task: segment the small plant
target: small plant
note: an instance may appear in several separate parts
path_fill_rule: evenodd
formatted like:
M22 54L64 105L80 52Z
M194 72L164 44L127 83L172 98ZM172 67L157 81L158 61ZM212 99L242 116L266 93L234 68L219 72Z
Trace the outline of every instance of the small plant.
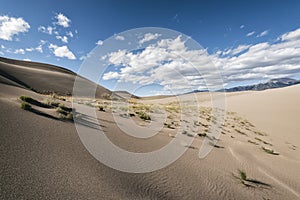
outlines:
M239 170L239 175L241 180L246 181L247 181L247 176L246 172L245 172L241 170Z
M32 108L32 107L29 103L25 102L22 102L21 104L21 108L25 110L31 110Z
M98 109L100 111L105 112L104 106L99 106Z
M206 133L198 133L197 135L200 137L206 137Z
M67 112L71 112L72 110L72 108L68 107L63 104L59 104L58 107Z
M234 177L240 180L243 185L247 187L251 187L254 188L258 187L269 188L272 186L268 184L258 180L249 178L248 177L245 171L239 170L238 171L238 176L237 176L233 174Z
M250 140L247 141L252 144L258 145L258 143L254 141Z
M262 148L266 153L274 155L279 155L279 153L274 151L274 150L263 147Z
M150 114L149 116L147 113L143 112L139 112L138 114L141 119L146 120L151 120Z
M72 121L73 121L73 114L72 113L68 113L66 116L66 119Z
M56 112L60 114L67 115L68 113L68 112L59 107L56 109Z
M29 102L33 100L31 97L27 96L20 96L20 99L25 102Z

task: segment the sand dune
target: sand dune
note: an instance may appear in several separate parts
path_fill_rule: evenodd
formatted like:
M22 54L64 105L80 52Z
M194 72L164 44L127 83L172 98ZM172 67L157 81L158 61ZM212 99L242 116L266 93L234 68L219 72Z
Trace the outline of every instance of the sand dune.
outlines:
M46 116L57 116L54 108L44 108L33 105L33 108L49 115L41 115L21 109L19 97L23 95L29 96L41 102L50 97L33 91L27 88L32 87L39 91L53 90L59 94L66 95L74 80L74 74L59 68L53 71L49 65L26 66L22 63L11 63L1 60L0 67L1 72L0 83L0 124L1 136L0 149L1 153L0 170L0 199L299 199L300 184L300 156L299 114L300 86L295 86L258 92L244 92L227 94L227 115L220 139L211 153L204 159L200 160L197 154L205 136L198 136L197 133L205 133L210 123L209 115L210 111L209 94L205 93L197 94L202 107L199 123L190 125L191 128L184 137L195 137L194 142L183 156L171 165L154 172L139 174L124 173L110 168L96 160L83 145L76 131L74 123L51 118ZM166 126L156 135L148 139L141 139L132 137L124 133L116 124L112 113L107 106L106 112L97 111L96 115L103 131L112 142L124 149L135 152L147 152L155 150L169 143L172 139L180 140L169 136L175 136L178 124L173 122L178 121L176 111L167 111L170 116L166 122L175 127L170 128ZM174 96L161 99L135 100L147 104L168 104L174 100ZM94 119L86 118L80 125L91 129L100 128L92 123ZM238 170L246 171L248 180L241 180ZM144 121L135 116L130 118L124 118L124 122L133 119L138 123L144 123ZM57 99L55 101L71 107L71 102ZM262 147L274 150L278 155L267 153ZM49 81L57 80L54 85L43 84L45 79ZM190 99L190 94L184 97ZM98 99L100 104L104 100Z
M5 83L9 83L6 81L10 80L10 84L11 84L25 88L44 94L50 94L54 92L60 95L66 96L70 96L73 90L73 86L76 75L75 73L63 68L51 65L33 62L13 60L0 57L0 82ZM108 95L111 95L111 92L104 87L98 86L95 94L96 98L102 98ZM81 77L82 81L85 81L86 89L93 88L94 83L85 79Z

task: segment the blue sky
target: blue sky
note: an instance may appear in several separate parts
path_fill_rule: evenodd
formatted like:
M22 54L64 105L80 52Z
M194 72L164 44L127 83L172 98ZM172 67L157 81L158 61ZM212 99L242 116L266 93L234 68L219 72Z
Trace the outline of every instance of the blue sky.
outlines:
M65 67L77 72L85 56L96 47L98 40L104 41L115 34L134 28L145 27L161 27L175 30L191 37L205 48L208 54L218 57L220 62L232 63L232 58L241 54L233 55L232 52L241 50L248 51L253 46L266 43L273 45L277 43L285 43L281 36L288 34L297 36L298 32L293 32L300 28L300 1L284 1L268 0L260 1L256 0L248 1L160 1L153 0L149 1L39 1L29 1L1 0L0 15L0 56L18 59L26 59L34 61L44 62ZM299 78L299 64L295 61L293 65L283 72L278 70L268 74L269 65L262 69L244 71L239 77L226 73L233 70L228 66L222 69L226 71L225 76L229 76L226 87L256 82L279 75ZM261 79L253 74L264 71L268 75ZM112 88L111 82L104 82L105 87ZM298 46L288 46L289 49L298 49ZM278 69L283 66L272 66ZM261 67L253 65L253 68ZM268 47L272 52L272 47ZM224 57L229 59L224 61Z

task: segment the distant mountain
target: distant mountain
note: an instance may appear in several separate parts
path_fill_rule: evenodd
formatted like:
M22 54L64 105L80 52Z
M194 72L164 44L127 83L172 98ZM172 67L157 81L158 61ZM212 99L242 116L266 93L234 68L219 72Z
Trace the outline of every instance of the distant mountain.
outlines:
M253 90L254 91L260 91L268 89L278 88L285 87L293 85L300 84L300 80L297 80L289 78L279 78L275 79L272 79L268 81L268 82L251 85L234 87L233 88L225 89L226 92L230 92L245 91Z

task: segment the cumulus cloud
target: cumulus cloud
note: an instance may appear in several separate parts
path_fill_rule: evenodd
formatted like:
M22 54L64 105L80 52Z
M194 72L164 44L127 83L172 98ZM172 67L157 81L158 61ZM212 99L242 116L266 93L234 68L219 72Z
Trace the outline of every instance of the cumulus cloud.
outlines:
M103 41L101 40L99 40L95 43L100 46L103 45Z
M22 60L26 61L31 61L31 59L25 58L25 59Z
M119 35L115 37L115 39L121 41L125 40L125 38L126 37L122 36Z
M66 31L66 35L72 38L75 36L73 35L72 31L68 31L67 33Z
M114 51L103 57L108 63L119 67L119 71L113 70L105 73L103 77L104 80L116 79L120 82L130 82L140 84L145 84L158 83L166 90L171 89L175 92L182 93L193 89L206 88L207 84L214 83L213 80L217 77L219 72L221 71L225 85L232 84L237 84L242 82L251 80L260 81L274 78L289 77L300 73L300 29L279 36L280 40L273 43L267 42L263 42L255 44L242 45L212 54L208 54L207 49L190 50L182 36L171 39L162 39L154 43L150 44L143 50L136 52L132 52L125 50ZM216 66L220 71L215 70Z
M254 31L247 33L246 36L249 37L255 34L255 31Z
M2 16L0 16L0 39L11 41L12 40L14 35L18 35L20 33L28 32L28 31L30 27L29 23L24 20L24 19L19 17L19 18L10 17L6 15Z
M267 30L264 31L257 35L257 37L262 37L267 35L269 31Z
M57 20L56 24L61 26L65 28L69 27L71 22L71 20L63 14L61 13L57 13L55 17Z
M161 36L161 34L155 33L156 34L150 33L146 33L143 38L138 42L141 44L142 44L149 41L154 40Z
M75 56L69 49L66 45L64 46L60 46L60 47L56 45L52 44L50 44L49 47L53 52L55 56L63 58L64 57L65 57L71 60L75 60L76 58Z
M68 37L64 36L57 35L56 38L56 39L60 40L64 43L68 43Z
M46 26L39 26L38 29L39 32L45 33L51 35L52 35L55 29L55 27L50 26L44 27Z
M300 28L298 29L297 29L293 31L283 34L280 38L280 39L284 41L291 40L296 40L300 39Z
M16 49L14 52L14 54L25 54L25 50L23 49Z
M240 53L248 49L249 49L250 45L239 45L239 46L233 49L229 49L223 52L220 53L223 55L235 55Z
M241 24L240 29L243 29L245 26L246 25L242 25Z

